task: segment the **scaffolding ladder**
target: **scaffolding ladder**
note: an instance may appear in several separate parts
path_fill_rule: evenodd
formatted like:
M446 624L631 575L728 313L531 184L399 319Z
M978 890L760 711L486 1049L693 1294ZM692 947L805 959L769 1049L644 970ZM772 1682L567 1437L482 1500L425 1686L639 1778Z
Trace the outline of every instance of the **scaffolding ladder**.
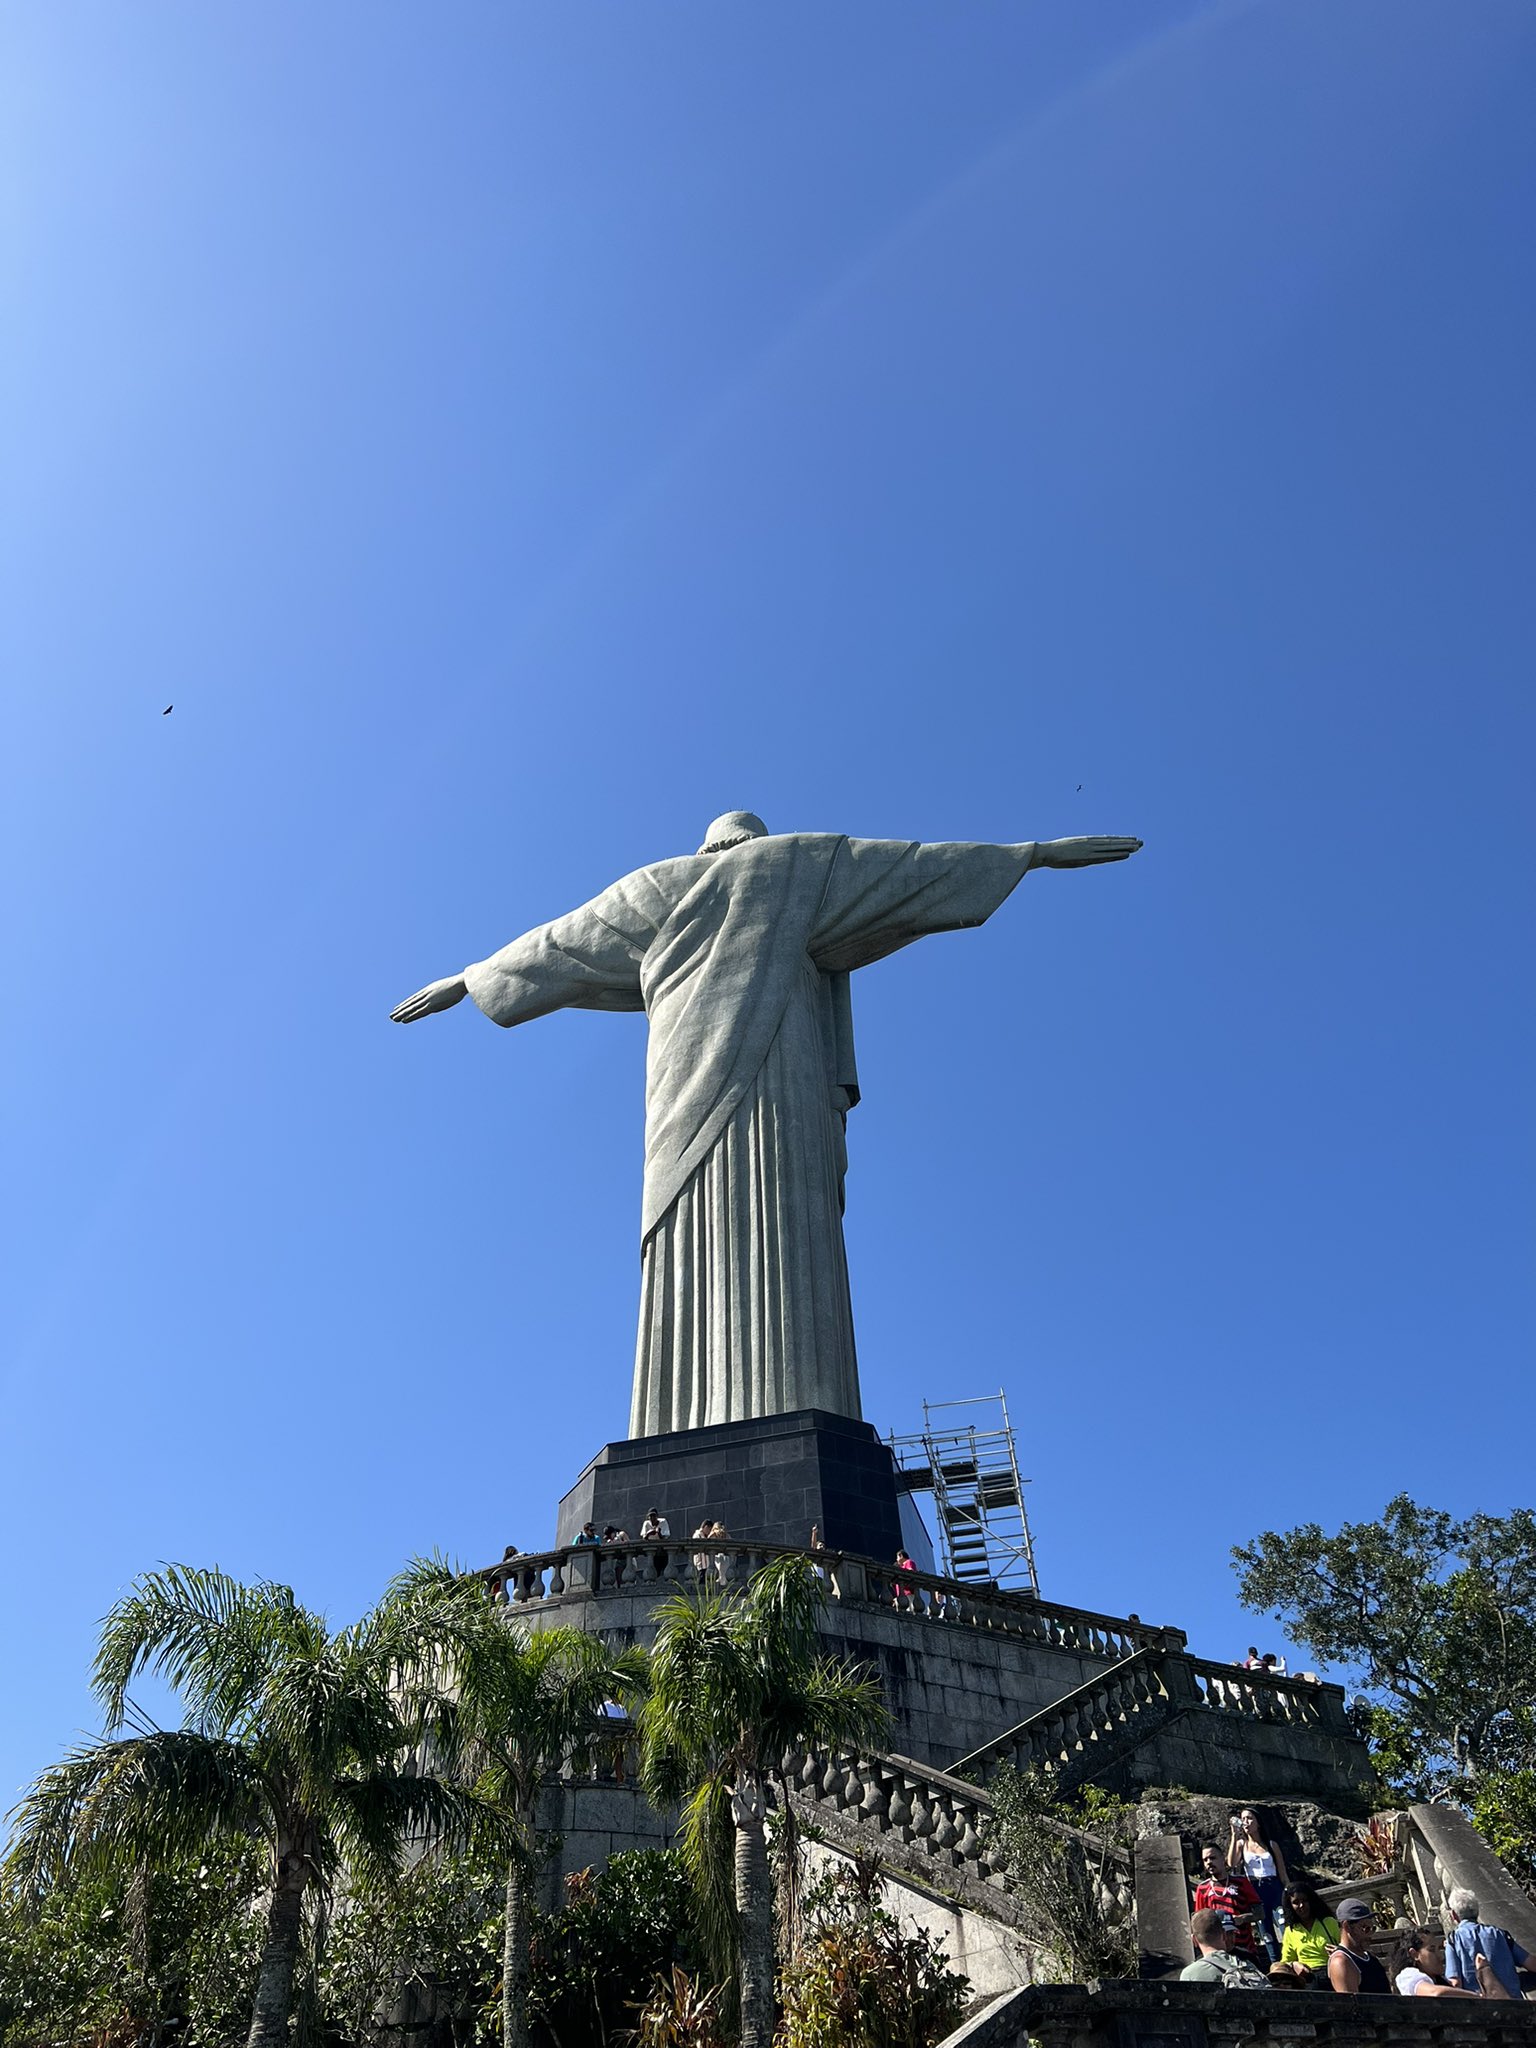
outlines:
M962 1581L991 1583L1039 1594L1032 1539L1005 1395L1001 1389L997 1395L942 1403L924 1402L924 1430L887 1438L895 1460L898 1489L905 1493L932 1493L946 1577ZM960 1422L955 1410L991 1410L989 1417Z

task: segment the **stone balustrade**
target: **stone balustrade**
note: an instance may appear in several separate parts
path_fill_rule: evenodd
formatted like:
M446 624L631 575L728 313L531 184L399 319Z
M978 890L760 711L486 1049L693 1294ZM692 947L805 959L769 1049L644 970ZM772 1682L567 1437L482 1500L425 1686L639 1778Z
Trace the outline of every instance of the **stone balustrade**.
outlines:
M1186 1660L1200 1703L1217 1711L1241 1713L1265 1720L1285 1722L1298 1726L1344 1726L1342 1687L1328 1683L1267 1673L1190 1657Z
M1025 1773L1041 1769L1065 1776L1097 1746L1126 1729L1149 1708L1165 1709L1170 1695L1160 1668L1163 1652L1143 1648L954 1763L955 1774L985 1783L1005 1762Z
M952 1770L983 1783L1006 1761L1022 1771L1049 1770L1065 1781L1090 1773L1122 1738L1136 1739L1138 1730L1187 1708L1247 1716L1272 1723L1347 1732L1342 1687L1269 1675L1191 1657L1179 1646L1144 1646L983 1746L958 1759Z
M908 1853L901 1859L911 1869L949 1872L1006 1893L1011 1887L1006 1855L989 1843L992 1800L981 1788L903 1757L887 1754L822 1753L802 1750L785 1755L782 1775L793 1798L882 1838ZM1106 1905L1117 1914L1129 1916L1134 1910L1133 1873L1130 1852L1061 1822L1051 1828L1073 1846L1101 1876Z
M488 1582L501 1582L510 1607L540 1607L566 1599L704 1586L713 1589L742 1585L771 1558L800 1555L817 1565L832 1599L889 1608L946 1625L1001 1632L1042 1646L1117 1661L1145 1645L1183 1646L1180 1631L1042 1601L1030 1595L970 1584L918 1571L898 1571L849 1554L729 1540L673 1539L666 1542L568 1546L542 1553L517 1555L477 1574Z

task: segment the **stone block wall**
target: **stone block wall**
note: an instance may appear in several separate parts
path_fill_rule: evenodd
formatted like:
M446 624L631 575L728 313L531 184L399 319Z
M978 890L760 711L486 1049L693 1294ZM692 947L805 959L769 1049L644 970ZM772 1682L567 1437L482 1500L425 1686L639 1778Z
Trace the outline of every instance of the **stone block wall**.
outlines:
M1347 1997L1331 1993L1275 1991L1239 1992L1174 1982L1144 1985L1107 1984L1100 1987L1032 1986L1007 1996L948 2037L942 2048L1314 2048L1480 2048L1536 2048L1536 2006L1529 2003L1450 2001L1392 1996Z
M875 1668L896 1723L891 1748L941 1769L1107 1668L1107 1659L1033 1643L1006 1634L849 1601L828 1602L823 1630L832 1653ZM642 1588L595 1598L574 1597L518 1611L529 1627L559 1623L598 1630L618 1643L650 1643L659 1593Z
M1186 1790L1275 1799L1311 1800L1337 1811L1367 1814L1373 1806L1361 1745L1349 1735L1324 1728L1189 1708L1155 1730L1131 1753L1098 1779L1110 1790L1134 1797L1149 1785L1183 1786Z

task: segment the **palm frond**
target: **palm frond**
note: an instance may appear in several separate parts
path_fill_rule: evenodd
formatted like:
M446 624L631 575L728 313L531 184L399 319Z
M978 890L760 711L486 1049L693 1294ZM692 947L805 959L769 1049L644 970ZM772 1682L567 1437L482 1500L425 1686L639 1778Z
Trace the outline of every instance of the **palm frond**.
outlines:
M14 1843L6 1863L9 1877L23 1890L35 1893L53 1884L64 1870L74 1867L118 1868L201 1849L216 1836L228 1834L267 1835L269 1817L268 1789L251 1754L238 1744L186 1729L83 1744L39 1777L14 1812Z
M696 1924L711 1976L721 1982L733 1981L736 1972L738 1932L735 1895L734 1848L735 1831L731 1813L730 1786L724 1773L717 1770L702 1777L681 1807L678 1842L694 1888Z
M386 1771L354 1779L342 1778L332 1788L328 1819L341 1859L353 1876L367 1882L388 1882L402 1864L431 1849L454 1853L474 1841L500 1853L508 1846L509 1828L505 1814L467 1789L433 1778Z
M783 1752L804 1745L828 1749L881 1747L890 1734L891 1719L878 1678L871 1673L822 1656L792 1684L769 1687L758 1729L758 1756L763 1768L776 1768Z
M218 1570L171 1565L143 1576L103 1621L91 1688L103 1707L109 1732L122 1724L129 1683L143 1670L162 1678L186 1700L193 1721L205 1734L227 1735L240 1725L265 1672L298 1646L316 1647L327 1638L324 1623L298 1606L290 1588L264 1582L249 1587Z

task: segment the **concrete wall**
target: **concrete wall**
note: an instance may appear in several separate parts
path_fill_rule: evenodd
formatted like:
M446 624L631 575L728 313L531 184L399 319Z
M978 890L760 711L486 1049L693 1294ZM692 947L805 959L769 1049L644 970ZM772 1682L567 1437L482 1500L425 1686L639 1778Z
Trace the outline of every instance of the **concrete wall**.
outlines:
M578 1781L547 1787L541 1796L540 1827L560 1837L557 1852L544 1872L541 1899L547 1910L554 1910L563 1900L564 1879L587 1868L601 1869L614 1854L637 1849L672 1846L674 1815L658 1813L635 1785L605 1780L596 1782Z
M989 1999L1032 1982L1030 1948L1013 1928L926 1887L901 1874L883 1870L879 1902L909 1931L925 1932L941 1945L950 1965L969 1980L975 2000ZM807 1842L805 1852L807 1879L811 1881L833 1865L850 1860L832 1845Z
M898 1729L890 1747L916 1760L942 1769L1107 1668L1107 1659L1036 1644L1004 1633L848 1602L827 1602L825 1632L829 1649L851 1661L873 1665L880 1677ZM648 1644L654 1633L654 1612L661 1593L642 1586L634 1591L565 1598L516 1611L530 1628L563 1624L599 1630L615 1641Z
M1183 1711L1157 1729L1099 1780L1110 1790L1137 1797L1149 1786L1181 1786L1192 1792L1275 1799L1292 1798L1314 1801L1332 1810L1367 1815L1372 1809L1371 1778L1364 1748L1352 1738L1318 1726L1281 1722L1201 1708Z

